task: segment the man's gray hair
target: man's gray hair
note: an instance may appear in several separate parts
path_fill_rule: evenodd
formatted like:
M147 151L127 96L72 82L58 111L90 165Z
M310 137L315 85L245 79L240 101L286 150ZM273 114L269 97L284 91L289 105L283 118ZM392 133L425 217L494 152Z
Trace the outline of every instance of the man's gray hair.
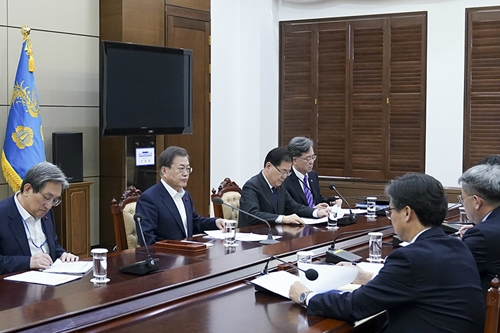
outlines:
M65 174L55 165L49 162L42 162L35 165L29 169L24 178L20 190L23 191L25 185L29 183L33 189L34 193L40 192L45 186L47 182L57 182L61 184L63 191L69 187Z
M458 180L459 184L461 184L464 191L469 195L476 195L482 198L490 204L494 205L500 203L500 165L477 165L472 167L462 174Z
M185 157L187 157L189 161L189 156L187 150L181 147L174 146L170 146L167 148L161 153L159 158L160 174L161 176L161 167L165 166L166 167L170 168L173 163L174 159L178 156Z
M308 152L313 146L313 142L311 139L304 137L295 137L290 140L290 141L287 147L287 148L292 155L292 157L299 157Z

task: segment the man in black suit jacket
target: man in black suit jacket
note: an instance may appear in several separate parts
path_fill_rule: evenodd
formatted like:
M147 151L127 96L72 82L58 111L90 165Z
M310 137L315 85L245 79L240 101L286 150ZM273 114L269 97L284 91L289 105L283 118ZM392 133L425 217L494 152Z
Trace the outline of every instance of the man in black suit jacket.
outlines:
M279 147L273 149L267 154L264 164L264 170L246 182L242 189L240 201L240 209L262 218L267 221L273 223L296 224L302 225L303 223L299 216L306 217L323 217L327 215L326 209L317 209L304 205L298 203L292 199L283 182L291 171L291 163L292 159L290 154L286 148ZM261 222L250 217L245 214L239 214L239 228L253 224L259 224Z
M285 179L284 183L291 197L298 203L312 207L321 208L327 208L330 202L323 197L320 191L318 175L313 168L316 158L313 147L313 141L305 137L293 137L287 147L292 156L292 173ZM340 198L336 203L340 207L342 202Z
M46 161L33 166L26 174L21 185L21 190L10 197L0 201L0 245L0 274L4 274L29 269L47 269L58 257L62 261L78 261L78 256L68 253L59 245L55 231L54 215L51 208L60 204L62 192L69 186L64 173L56 166Z
M183 147L170 146L161 153L159 159L161 181L148 189L139 197L136 207L136 212L142 216L142 226L147 246L162 240L176 240L191 237L197 233L201 233L205 230L223 229L224 219L208 218L198 215L194 208L192 199L189 193L183 189L187 186L190 173L194 170L190 166L188 153ZM144 246L142 237L138 237L140 245ZM135 230L141 230L137 224Z
M480 274L482 287L485 294L490 286L491 281L495 275L500 275L500 165L478 165L469 169L458 179L462 186L461 193L459 197L459 201L465 209L468 219L476 225L466 230L463 235L462 240L469 248L474 257Z
M375 277L366 278L366 271L356 281L366 283L354 291L341 294L333 291L319 294L311 292L299 282L294 283L289 291L292 300L307 307L308 314L326 316L352 322L386 310L387 316L387 323L383 332L451 332L455 333L482 332L485 318L485 298L481 288L479 274L473 257L465 245L457 239L445 235L440 226L447 212L447 199L441 184L431 176L422 174L408 174L393 181L386 189L386 194L390 199L390 207L387 212L396 232L403 241L411 242L408 246L394 250L386 259L384 266Z

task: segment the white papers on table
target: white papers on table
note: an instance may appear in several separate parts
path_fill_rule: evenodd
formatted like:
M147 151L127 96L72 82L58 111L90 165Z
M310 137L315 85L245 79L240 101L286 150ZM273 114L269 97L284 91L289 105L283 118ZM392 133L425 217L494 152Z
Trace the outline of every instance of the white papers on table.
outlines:
M318 278L314 281L310 281L306 278L304 273L300 271L300 276L297 276L284 271L280 271L267 274L250 281L260 287L273 292L289 299L289 291L290 287L295 281L299 281L311 290L320 293L332 290L337 290L341 287L353 281L356 276L358 271L356 267L343 266L310 264L300 263L300 268L305 270L312 268L318 271Z
M333 289L337 289L342 286L351 283L356 278L358 271L357 267L318 264L311 264L299 262L298 266L305 271L312 268L318 272L318 278L313 281L307 279L304 272L299 271L300 280L308 289L320 293L325 292Z
M301 217L301 218L307 226L308 225L323 223L327 222L328 218L329 217L317 218L309 218Z
M81 278L81 275L57 274L48 273L37 271L30 271L23 273L14 275L4 278L4 280L12 281L25 282L39 284L54 286L62 284Z
M85 261L67 262L63 262L58 258L50 267L42 272L49 273L56 273L79 274L85 274L90 271L93 267L92 261Z
M265 235L250 233L241 233L237 232L236 235L236 240L241 241L259 241L267 239L268 237L269 236ZM223 240L225 239L224 232L221 230L206 230L205 232L210 238ZM275 239L279 239L283 236L279 236L273 235L274 240Z
M385 264L381 263L377 263L363 262L359 262L361 263L357 263L357 266L366 271L374 274L378 274L378 273L383 266Z

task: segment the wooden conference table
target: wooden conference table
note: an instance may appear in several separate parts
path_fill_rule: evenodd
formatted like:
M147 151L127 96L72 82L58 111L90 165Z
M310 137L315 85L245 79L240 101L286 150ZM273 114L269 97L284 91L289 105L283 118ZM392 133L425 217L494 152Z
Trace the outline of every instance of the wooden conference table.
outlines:
M0 279L0 331L65 332L73 331L152 332L164 331L181 332L353 332L353 325L342 321L314 316L307 316L305 309L289 300L273 294L256 291L249 281L260 274L270 256L275 255L287 261L295 261L297 250L311 250L318 256L323 255L336 236L343 232L390 225L390 221L384 216L368 222L363 216L358 216L358 224L341 227L337 230L327 230L324 224L297 227L284 225L273 227L273 234L282 236L279 243L271 245L262 245L257 242L240 242L235 248L225 248L222 240L215 241L213 246L197 255L171 251L156 252L151 246L152 256L159 259L160 272L142 276L120 273L117 268L145 259L146 253L144 248L113 253L108 255L108 275L110 282L101 286L91 283L92 272L81 279L55 287L7 281ZM367 235L340 235L336 248L351 249L366 259L367 253ZM254 226L239 231L267 234L267 226ZM384 257L393 248L384 246ZM274 259L269 266L274 267L280 263ZM387 236L392 233L392 228L384 231ZM202 238L194 238L200 241L208 241Z

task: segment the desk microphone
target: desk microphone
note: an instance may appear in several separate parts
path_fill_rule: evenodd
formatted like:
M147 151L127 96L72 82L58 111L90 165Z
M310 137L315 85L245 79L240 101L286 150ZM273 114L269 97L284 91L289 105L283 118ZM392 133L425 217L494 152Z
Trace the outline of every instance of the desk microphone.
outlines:
M355 254L351 252L341 249L335 249L335 243L339 237L346 235L354 234L359 235L365 234L369 232L381 231L394 227L392 225L381 227L361 230L349 231L340 233L333 239L332 244L326 253L326 263L332 263L336 264L342 261L357 262L361 261L362 257Z
M260 272L264 275L265 275L269 274L268 269L269 262L274 259L279 261L289 266L305 273L306 278L311 281L313 281L317 279L319 275L319 274L316 270L311 268L306 270L304 270L298 267L298 265L294 265L283 260L275 256L271 256L268 260L262 272Z
M349 209L349 216L347 217L338 218L337 220L337 224L341 226L343 226L357 223L357 219L355 214L352 211L352 209L349 203L340 193L336 188L334 184L331 183L329 186L330 189L335 191L340 197L347 205Z
M159 260L158 258L153 259L149 251L147 244L146 244L141 222L142 218L141 214L135 213L134 218L135 222L139 225L140 233L142 237L143 243L146 249L147 255L145 260L137 262L133 264L120 267L119 271L123 273L128 273L138 275L144 275L150 272L159 270L158 264Z
M269 223L264 219L245 211L241 209L226 203L219 197L215 197L213 200L214 203L218 205L224 205L230 208L254 218L267 224L268 228L268 238L259 242L262 244L274 244L279 242L278 240L274 239L271 231L271 227Z

